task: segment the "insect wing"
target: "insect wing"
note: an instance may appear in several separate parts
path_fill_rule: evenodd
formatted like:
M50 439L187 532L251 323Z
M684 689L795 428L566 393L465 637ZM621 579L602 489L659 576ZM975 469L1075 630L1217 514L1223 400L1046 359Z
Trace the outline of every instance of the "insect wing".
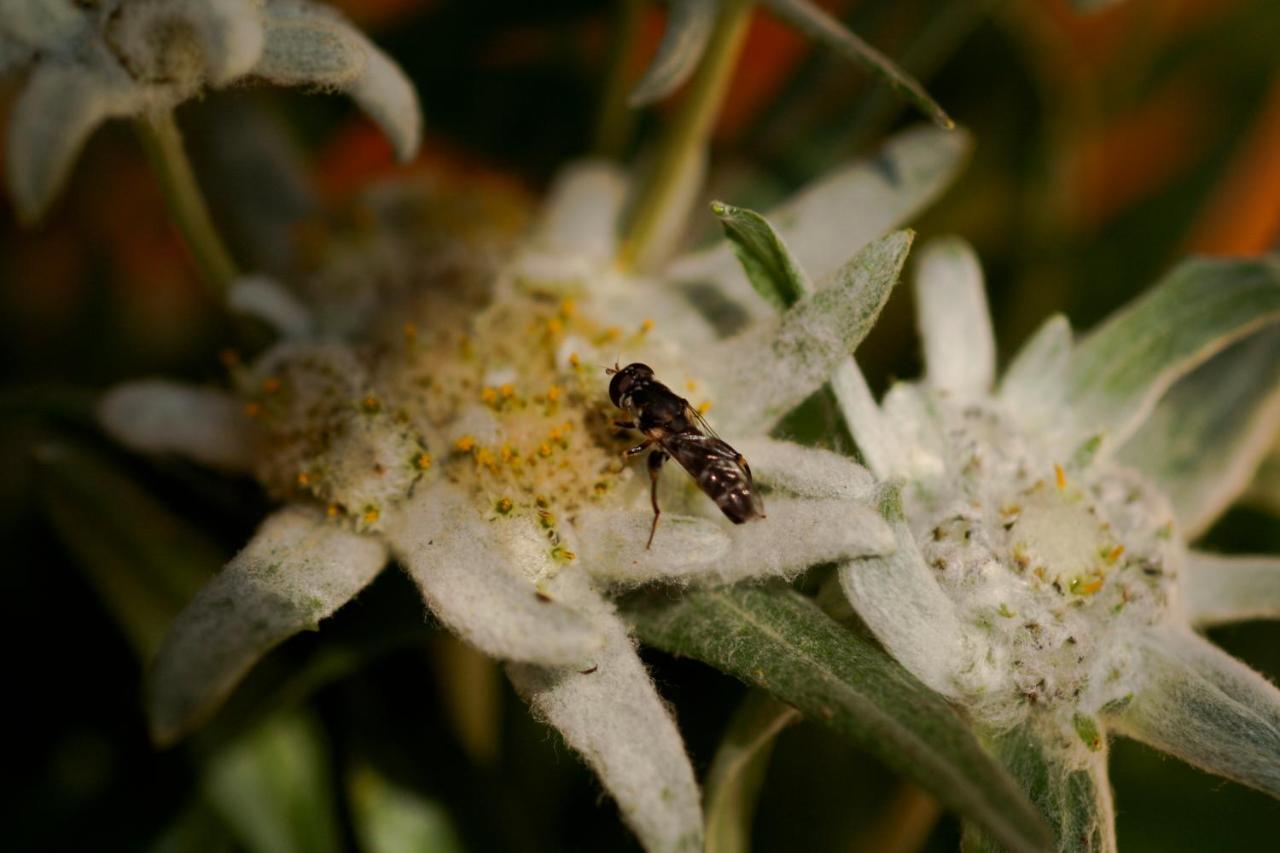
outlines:
M748 467L740 454L724 441L716 437L689 433L683 433L665 438L661 443L662 448L687 471L701 490L711 498L728 518L735 523L742 523L753 518L764 516L763 504L756 490Z
M697 425L698 429L711 438L721 441L730 452L736 456L736 452L724 442L716 432L710 425L703 415L685 400L685 414L687 419L691 422Z

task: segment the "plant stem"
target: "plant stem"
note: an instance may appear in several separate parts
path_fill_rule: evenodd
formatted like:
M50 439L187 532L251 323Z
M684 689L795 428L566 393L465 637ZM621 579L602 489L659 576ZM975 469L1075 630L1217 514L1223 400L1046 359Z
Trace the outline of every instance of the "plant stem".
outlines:
M639 36L644 0L619 0L614 22L609 52L609 64L604 83L594 142L594 151L598 155L612 159L621 158L625 152L634 123L635 111L628 105L628 96L634 82L631 75L641 44Z
M661 143L656 163L634 206L618 261L622 268L629 269L644 261L664 223L674 212L671 208L679 201L681 183L688 179L701 159L744 42L752 6L751 0L724 0L716 25L689 90Z
M180 131L170 110L137 118L135 125L144 150L159 181L170 213L193 256L207 286L220 302L224 301L231 282L240 274L213 222L183 145Z

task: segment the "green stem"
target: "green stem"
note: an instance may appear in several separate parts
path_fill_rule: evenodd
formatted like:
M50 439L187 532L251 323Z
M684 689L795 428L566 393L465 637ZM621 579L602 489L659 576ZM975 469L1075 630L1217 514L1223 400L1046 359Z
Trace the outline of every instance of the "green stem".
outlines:
M661 143L655 167L636 201L619 256L619 265L627 270L644 261L664 222L673 214L672 207L679 201L681 183L688 179L701 158L745 40L752 4L751 0L724 0L717 22L689 91Z
M641 46L639 36L644 0L620 0L615 17L609 53L609 66L606 73L594 143L595 154L612 159L620 159L625 152L634 124L635 112L628 103L628 96L634 82L630 74Z
M161 186L170 213L192 254L206 284L217 299L224 301L232 281L240 274L214 224L183 146L181 133L170 110L138 118L135 123L141 142Z

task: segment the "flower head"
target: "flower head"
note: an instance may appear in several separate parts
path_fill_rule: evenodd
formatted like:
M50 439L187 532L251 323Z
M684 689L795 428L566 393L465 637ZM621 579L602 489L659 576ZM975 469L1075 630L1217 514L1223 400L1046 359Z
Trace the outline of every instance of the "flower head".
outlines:
M870 505L872 477L851 459L767 437L786 411L818 388L834 363L855 348L889 295L912 239L905 231L870 241L848 263L832 265L827 287L777 318L763 314L754 293L726 283L721 299L746 301L737 317L760 316L724 339L687 298L694 282L704 295L724 269L719 252L682 262L704 273L640 280L614 270L614 227L628 191L624 176L603 164L586 164L570 169L554 188L538 227L510 258L495 264L489 252L414 255L392 250L381 259L405 279L344 338L317 317L291 327L311 329L234 371L234 395L153 382L120 387L104 400L101 416L109 431L138 450L186 452L204 461L251 472L285 505L180 616L157 660L151 714L157 738L170 740L213 711L249 667L274 644L335 611L394 557L414 579L434 616L465 640L507 665L516 688L593 765L645 845L659 850L699 846L702 824L696 784L673 721L644 670L609 596L643 582L711 583L796 575L810 565L883 553L894 546L891 529ZM749 461L765 494L768 518L736 527L680 472L667 472L659 494L665 512L650 550L649 481L621 456L636 439L618 434L603 368L622 360L644 361L694 406L710 405L709 416ZM885 154L905 165L898 204L877 212L893 219L930 196L961 149L931 132L907 135ZM791 221L802 224L853 193L885 190L879 173L865 166L802 198ZM349 267L364 282L376 277L377 263ZM848 228L853 249L873 237ZM321 284L346 293L346 284L320 275Z
M85 141L105 119L166 112L206 90L253 81L347 92L380 124L402 158L409 158L418 147L421 121L415 92L398 67L336 12L308 0L103 0L84 4L63 0L18 0L7 5L0 27L0 74L29 65L31 70L11 117L7 162L9 181L21 219L38 220L60 189Z
M840 583L858 613L892 654L924 682L966 708L1057 827L1063 849L1113 849L1113 814L1105 767L1106 735L1114 730L1135 737L1215 772L1280 796L1280 691L1193 633L1196 625L1276 613L1280 559L1212 557L1187 545L1245 488L1280 420L1280 336L1271 325L1280 319L1280 269L1274 261L1190 261L1077 344L1061 316L1043 325L996 384L994 349L978 263L967 246L955 240L932 244L919 263L917 293L928 370L923 382L896 384L877 405L855 368L837 377L836 392L870 468L885 481L881 510L895 528L899 548L891 555L849 561L839 572ZM1246 603L1242 584L1261 597Z

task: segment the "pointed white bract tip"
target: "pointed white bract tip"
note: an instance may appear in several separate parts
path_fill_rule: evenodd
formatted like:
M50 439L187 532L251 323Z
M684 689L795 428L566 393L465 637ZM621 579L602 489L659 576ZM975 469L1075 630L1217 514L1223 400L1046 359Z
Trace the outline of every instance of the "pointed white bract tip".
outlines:
M653 513L636 510L612 510L590 509L579 514L574 523L578 553L583 566L597 579L615 584L635 584L653 580L682 580L702 574L722 559L729 549L729 535L717 524L708 520L666 513L661 516L650 548L646 547L653 524Z
M149 702L151 727L157 743L169 743L211 715L253 665L281 641L300 631L313 629L366 586L386 563L386 550L378 540L358 535L316 511L290 506L269 517L247 545L193 600L177 617L158 654L153 671Z
M996 352L982 271L974 250L960 238L935 239L923 249L918 265L915 284L919 325L924 347L928 382L936 388L965 397L989 394L994 381Z
M1000 381L998 396L1001 401L1007 404L1012 415L1025 426L1032 428L1061 416L1061 402L1073 348L1073 333L1069 322L1065 316L1059 314L1051 317L1030 337L1009 365Z
M232 311L259 318L273 327L285 338L305 338L312 332L313 323L309 310L296 297L277 281L265 275L250 275L241 277L232 283L228 296L228 304Z
M418 586L432 613L452 631L493 658L551 665L580 666L599 651L604 640L598 620L606 605L593 593L572 583L580 572L576 566L565 568L550 556L550 547L528 519L515 517L486 519L471 498L450 485L419 488L413 499L393 515L384 531L394 553Z
M536 714L554 726L600 777L601 782L617 802L622 815L646 850L691 853L702 850L702 816L699 791L676 724L639 658L623 624L613 615L607 622L607 643L586 665L572 669L513 664L507 670L517 691L527 700Z
M716 0L671 0L668 5L668 21L656 55L642 78L636 85L629 98L629 104L635 108L664 98L678 88L692 73L702 55L714 23L717 7Z
M128 83L118 71L45 62L40 64L31 74L11 113L6 161L8 183L20 221L29 225L40 219L64 185L87 139L107 118L126 114L140 107L146 96Z
M791 442L762 437L755 437L736 441L735 445L748 461L757 482L798 497L840 499L854 501L868 500L874 493L875 479L870 472L851 458L825 449L807 447Z
M617 247L617 229L628 188L627 175L611 163L598 160L586 160L572 164L557 175L548 194L541 217L530 242L532 249L552 255L577 257L596 265L604 265L612 259Z
M238 400L226 392L212 389L192 387L162 380L144 380L117 386L104 396L98 406L98 419L106 432L132 450L150 454L183 456L205 465L234 472L247 472L252 467L253 455L252 425Z
M423 117L416 89L400 67L392 59L356 30L352 30L366 51L367 59L363 70L346 89L359 106L372 118L391 142L397 157L401 162L409 162L416 156L421 146Z

